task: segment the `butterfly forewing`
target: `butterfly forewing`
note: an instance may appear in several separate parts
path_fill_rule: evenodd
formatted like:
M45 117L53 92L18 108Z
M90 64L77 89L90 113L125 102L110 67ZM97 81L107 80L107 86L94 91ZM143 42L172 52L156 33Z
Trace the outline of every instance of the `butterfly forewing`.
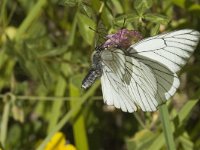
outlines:
M189 58L196 47L198 43L200 35L198 31L191 30L189 29L184 29L186 30L181 30L164 34L145 39L131 46L128 51L129 51L130 55L134 57L135 54L138 54L159 62L169 68L172 72L176 72L180 70L182 66L186 63L188 58Z

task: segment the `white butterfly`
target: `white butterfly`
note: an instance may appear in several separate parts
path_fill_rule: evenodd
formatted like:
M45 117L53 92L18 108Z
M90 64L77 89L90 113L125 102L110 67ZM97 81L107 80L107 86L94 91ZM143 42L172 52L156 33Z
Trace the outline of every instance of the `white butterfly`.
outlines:
M176 91L179 86L180 82L176 74L186 62L193 52L197 45L200 37L200 33L197 31L189 29L181 30L159 35L144 39L126 49L122 49L117 47L98 47L92 57L92 66L87 76L83 81L82 87L86 89L92 85L96 78L101 77L102 90L104 102L109 105L113 105L125 112L133 112L137 110L138 106L144 111L155 111L158 105L163 103L176 93Z

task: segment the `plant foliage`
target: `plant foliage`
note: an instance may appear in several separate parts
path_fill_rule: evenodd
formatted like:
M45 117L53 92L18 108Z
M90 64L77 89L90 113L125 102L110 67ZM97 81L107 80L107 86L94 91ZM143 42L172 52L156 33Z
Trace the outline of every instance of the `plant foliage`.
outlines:
M48 0L17 0L15 1L3 0L0 3L0 100L0 141L1 145L0 149L25 150L44 150L45 146L49 144L53 136L61 132L65 135L62 139L72 144L79 150L99 149L108 150L121 150L125 149L132 150L154 150L173 149L188 150L200 149L200 118L198 114L200 113L200 105L199 101L200 93L200 47L198 47L187 65L183 68L179 74L181 81L181 87L174 97L167 103L167 107L160 112L146 113L139 111L132 114L128 114L107 106L103 103L101 90L99 81L87 91L82 91L80 87L83 77L87 72L90 65L90 56L95 46L101 43L104 36L123 28L138 30L145 37L151 36L159 33L186 28L192 28L200 31L200 6L198 2L193 0L175 0L169 1L165 0L161 1L157 0L136 0L132 1L124 0ZM167 143L165 139L170 139L171 138ZM159 116L163 117L160 121Z

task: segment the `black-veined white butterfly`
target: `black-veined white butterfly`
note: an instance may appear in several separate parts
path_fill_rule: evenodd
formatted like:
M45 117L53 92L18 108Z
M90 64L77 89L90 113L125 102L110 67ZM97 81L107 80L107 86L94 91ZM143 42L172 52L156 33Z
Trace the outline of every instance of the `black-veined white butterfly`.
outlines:
M113 105L125 112L133 112L137 110L138 106L144 111L155 111L158 105L162 104L172 96L174 95L180 83L177 74L176 74L186 62L193 52L197 45L200 37L200 33L198 31L187 29L171 32L147 38L133 44L131 44L133 36L132 37L126 33L131 33L134 31L132 30L123 29L118 32L109 36L107 41L102 45L96 48L92 56L92 66L89 72L83 81L82 86L85 89L91 86L98 77L101 77L101 82L104 102L109 105Z

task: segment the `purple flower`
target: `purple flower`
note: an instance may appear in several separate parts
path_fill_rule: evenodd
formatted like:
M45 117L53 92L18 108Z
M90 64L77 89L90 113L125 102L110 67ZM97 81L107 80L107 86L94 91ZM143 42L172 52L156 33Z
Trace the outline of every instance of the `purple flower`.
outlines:
M125 49L126 49L143 38L139 32L135 30L122 29L120 30L116 33L114 34L110 34L105 37L108 39L103 45L104 48L119 47Z

